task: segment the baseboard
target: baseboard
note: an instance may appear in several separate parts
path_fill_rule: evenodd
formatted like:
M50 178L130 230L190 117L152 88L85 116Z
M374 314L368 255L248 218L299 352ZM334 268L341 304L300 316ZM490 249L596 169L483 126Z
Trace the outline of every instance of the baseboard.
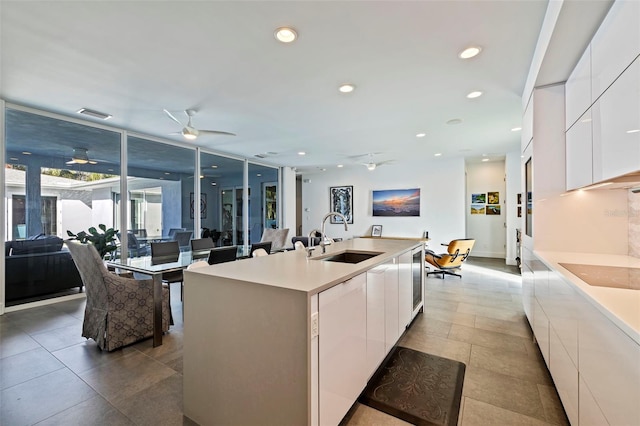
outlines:
M66 301L73 300L81 298L86 298L86 292L57 297L38 301L21 304L8 307L5 307L4 312L5 313L13 312L31 308L53 304Z

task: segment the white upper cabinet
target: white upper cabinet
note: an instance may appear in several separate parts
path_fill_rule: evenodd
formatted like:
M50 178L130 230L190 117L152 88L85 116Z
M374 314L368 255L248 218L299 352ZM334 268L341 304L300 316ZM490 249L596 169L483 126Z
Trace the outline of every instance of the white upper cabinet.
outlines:
M640 0L617 0L612 6L592 40L591 46L592 100L596 100L640 53Z
M592 134L592 123L591 110L587 110L573 125L566 133L565 137L566 149L566 189L571 190L593 184L593 177L592 173L593 169Z
M640 57L620 76L592 107L593 151L593 181L597 182L640 170Z
M588 46L583 55L577 64L566 83L565 91L566 95L565 105L566 111L565 116L566 124L565 129L569 129L578 119L592 105L591 86L591 51Z
M533 137L533 115L534 103L533 96L531 96L523 115L523 120L521 134L521 150L523 153L529 144Z

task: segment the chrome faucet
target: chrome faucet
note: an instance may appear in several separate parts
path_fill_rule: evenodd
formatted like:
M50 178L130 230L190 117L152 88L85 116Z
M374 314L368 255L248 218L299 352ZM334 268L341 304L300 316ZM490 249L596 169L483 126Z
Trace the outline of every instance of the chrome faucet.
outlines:
M315 249L314 244L314 239L317 232L321 232L316 228L315 228L309 232L308 237L308 241L306 249L307 253L307 257L311 257L312 251Z
M343 221L344 226L346 232L348 229L347 220L343 214L336 212L330 212L326 214L322 220L321 227L321 240L320 244L322 248L322 252L325 253L326 250L325 246L331 244L331 240L327 240L325 232L325 224L327 219L332 216L339 216Z

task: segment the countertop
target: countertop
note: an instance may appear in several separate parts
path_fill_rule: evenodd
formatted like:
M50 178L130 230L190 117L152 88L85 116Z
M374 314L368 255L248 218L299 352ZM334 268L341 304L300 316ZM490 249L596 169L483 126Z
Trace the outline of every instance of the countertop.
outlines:
M551 269L558 272L564 279L583 295L598 309L636 342L640 345L640 290L594 286L588 284L560 265L560 263L567 263L591 265L614 266L633 268L640 268L640 259L623 255L615 255L580 253L541 251L535 251L534 254L547 266Z
M246 259L199 268L185 272L187 278L190 273L204 274L212 276L300 291L313 295L388 261L402 253L422 245L423 244L415 241L384 239L371 239L357 238L340 242L336 242L326 246L326 253L322 254L321 246L316 247L311 258L307 257L306 251L296 250L282 252L260 257ZM335 253L339 253L345 250L352 250L378 252L382 254L356 264L325 261L316 259Z

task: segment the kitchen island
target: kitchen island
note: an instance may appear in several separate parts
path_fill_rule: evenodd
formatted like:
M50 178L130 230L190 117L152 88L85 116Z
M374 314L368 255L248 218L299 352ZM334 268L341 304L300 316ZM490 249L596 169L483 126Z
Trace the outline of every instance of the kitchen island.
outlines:
M355 239L328 245L324 255L318 246L310 259L305 251L291 251L185 271L184 308L184 414L200 424L251 425L298 425L337 424L357 397L370 377L411 321L415 312L412 303L412 257L416 250L422 250L422 244L416 241ZM345 252L374 254L371 258L354 263L322 260Z

